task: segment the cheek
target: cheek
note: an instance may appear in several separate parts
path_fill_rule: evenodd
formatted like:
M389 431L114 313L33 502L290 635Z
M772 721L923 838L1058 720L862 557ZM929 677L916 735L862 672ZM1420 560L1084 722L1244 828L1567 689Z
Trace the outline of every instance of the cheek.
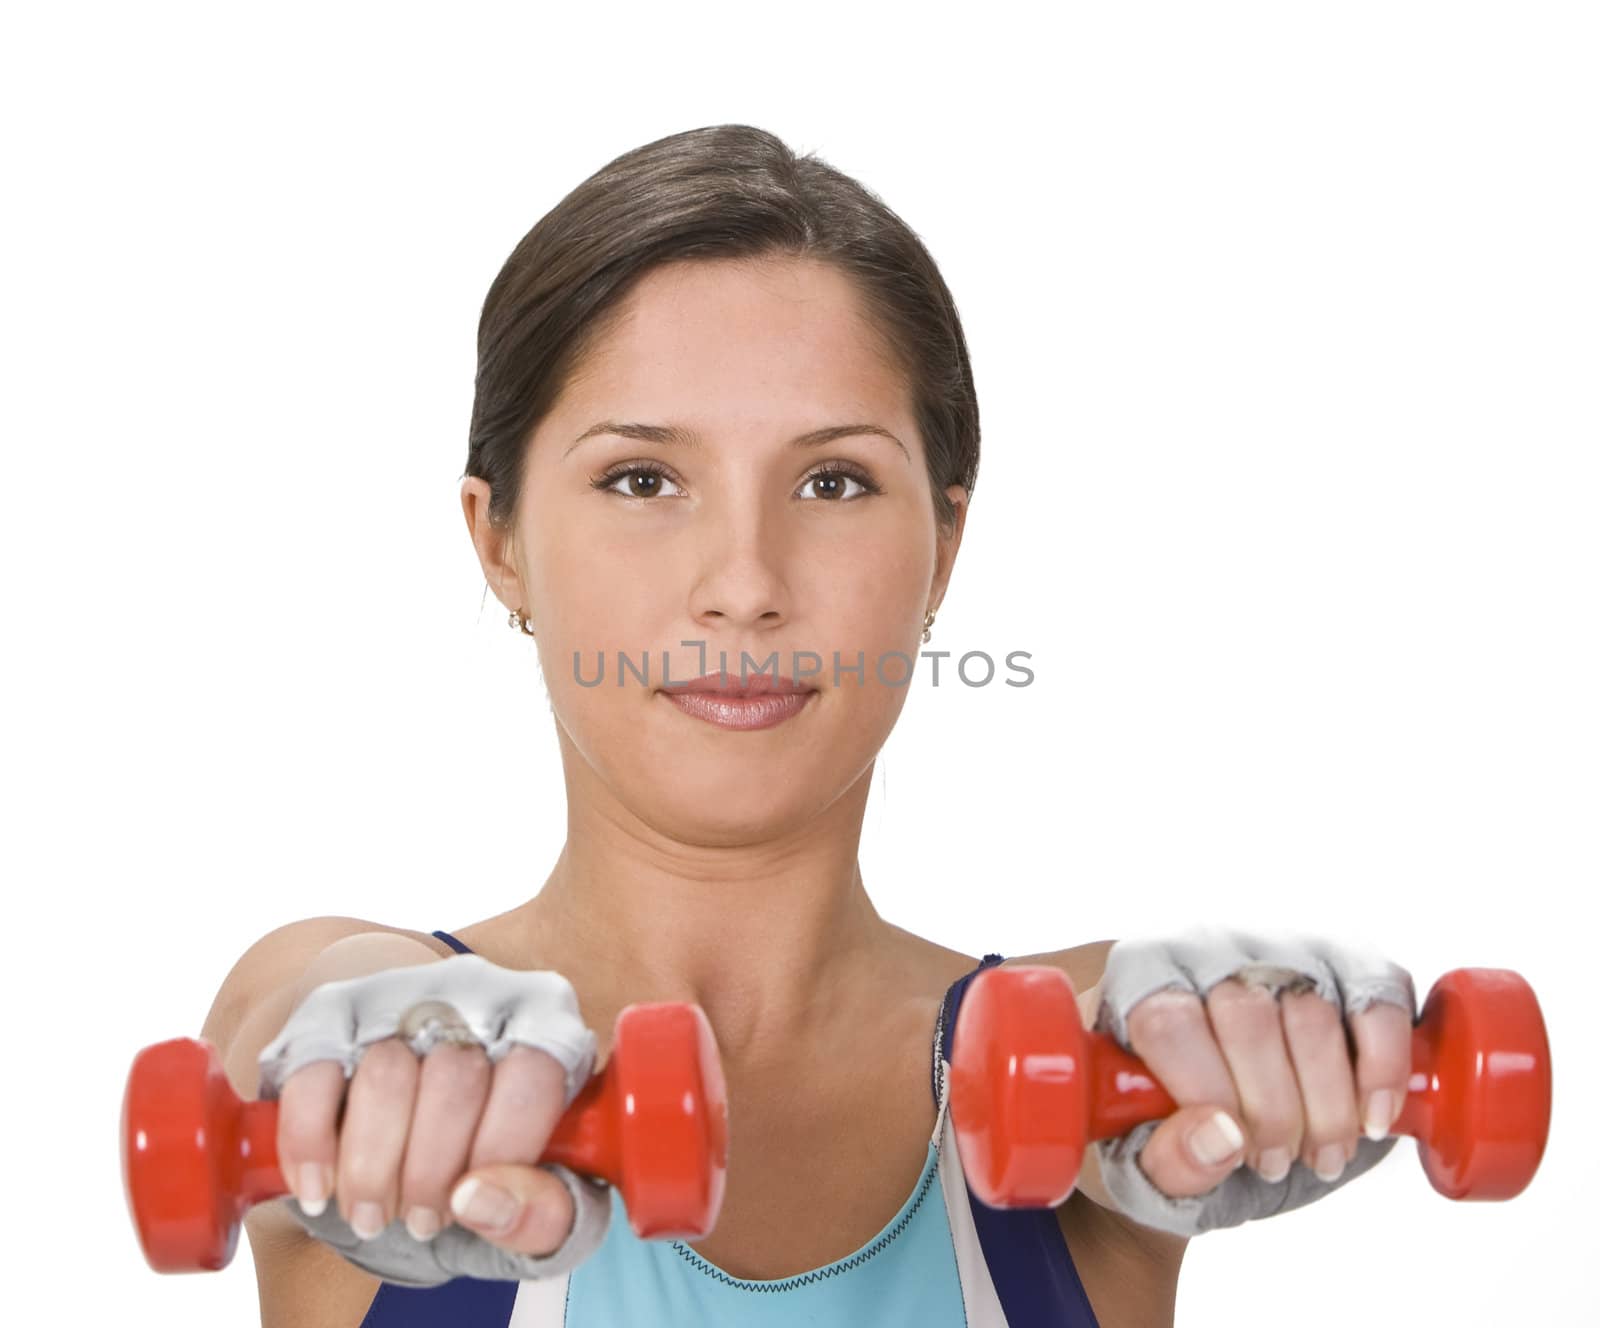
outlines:
M797 587L798 615L854 649L904 649L913 626L919 631L933 568L931 548L926 554L910 539L853 551L834 546L809 564L803 589Z
M569 657L574 649L591 656L598 651L659 649L659 641L640 639L664 613L673 583L669 567L636 546L609 541L599 532L550 525L530 562L533 592L539 607L536 617L541 632L552 646L559 645Z

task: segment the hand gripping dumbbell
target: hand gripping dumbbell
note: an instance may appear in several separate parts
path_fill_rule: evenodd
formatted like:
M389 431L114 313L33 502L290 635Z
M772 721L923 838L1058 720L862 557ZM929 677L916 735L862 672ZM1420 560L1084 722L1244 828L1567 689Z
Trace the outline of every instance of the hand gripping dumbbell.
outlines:
M994 1208L1057 1206L1072 1193L1088 1143L1121 1135L1142 1122L1171 1114L1177 1106L1144 1064L1107 1035L1085 1030L1070 981L1060 969L1042 966L985 969L972 980L953 1030L949 1107L965 1174L976 1196ZM1406 1099L1389 1133L1416 1137L1422 1166L1434 1188L1452 1199L1508 1199L1523 1191L1540 1163L1548 1135L1553 1085L1546 1026L1531 986L1514 971L1465 967L1444 974L1431 990L1413 1030L1412 1069Z
M562 1114L537 1162L560 1164L621 1187L630 1225L641 1238L695 1239L706 1235L716 1223L725 1188L728 1133L725 1082L713 1033L701 1007L681 1001L627 1005L616 1018L611 1056ZM278 1101L241 1101L225 1076L219 1054L209 1042L181 1037L145 1048L133 1060L124 1097L121 1125L123 1179L133 1219L148 1263L162 1273L222 1268L231 1259L246 1208L288 1193L276 1156Z

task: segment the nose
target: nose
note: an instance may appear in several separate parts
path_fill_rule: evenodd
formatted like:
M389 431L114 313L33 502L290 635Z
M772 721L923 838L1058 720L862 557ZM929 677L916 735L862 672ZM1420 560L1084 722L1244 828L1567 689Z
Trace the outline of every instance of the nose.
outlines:
M696 622L706 627L764 630L787 621L789 614L789 593L784 573L784 538L777 524L759 510L759 504L751 503L726 512L720 519L707 513L704 525L705 540L690 598L690 612Z

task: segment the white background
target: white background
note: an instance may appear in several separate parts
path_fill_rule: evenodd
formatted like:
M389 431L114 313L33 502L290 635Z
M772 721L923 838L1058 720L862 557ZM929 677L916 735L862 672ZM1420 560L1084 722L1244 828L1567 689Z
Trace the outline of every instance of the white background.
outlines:
M1517 968L1542 995L1556 1055L1556 1116L1543 1170L1512 1204L1451 1204L1427 1187L1408 1142L1379 1170L1309 1210L1192 1242L1178 1296L1180 1325L1576 1322L1593 1312L1588 1238L1600 1167L1587 1118L1600 1089L1589 965L1600 864L1600 532L1599 39L1590 5L1389 3L1035 7L609 5L577 19L544 7L51 5L9 18L3 48L6 716L7 1295L51 1299L22 1322L251 1323L255 1284L246 1251L223 1274L161 1278L143 1267L120 1195L115 1127L126 1064L142 1044L197 1030L224 971L257 935L294 917L343 912L421 928L461 926L525 899L555 861L564 824L556 747L530 650L485 591L458 504L481 299L518 238L578 181L624 150L680 129L735 120L765 127L866 182L923 235L960 303L981 397L984 459L962 553L932 648L1032 651L1033 687L916 689L879 765L861 860L883 914L966 953L1021 953L1199 921L1364 934L1428 985L1458 964Z

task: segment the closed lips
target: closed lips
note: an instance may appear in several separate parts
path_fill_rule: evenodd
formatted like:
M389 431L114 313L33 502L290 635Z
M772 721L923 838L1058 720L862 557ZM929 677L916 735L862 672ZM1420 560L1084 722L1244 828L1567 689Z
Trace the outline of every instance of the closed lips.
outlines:
M673 705L685 715L721 729L752 731L777 727L808 708L810 697L818 692L811 686L801 686L788 679L750 679L741 685L704 679L682 686L663 689Z
M752 675L738 681L728 674L711 674L682 684L671 684L663 689L671 693L706 693L729 699L743 699L756 696L785 695L814 691L815 687L808 683L799 683L785 676Z

